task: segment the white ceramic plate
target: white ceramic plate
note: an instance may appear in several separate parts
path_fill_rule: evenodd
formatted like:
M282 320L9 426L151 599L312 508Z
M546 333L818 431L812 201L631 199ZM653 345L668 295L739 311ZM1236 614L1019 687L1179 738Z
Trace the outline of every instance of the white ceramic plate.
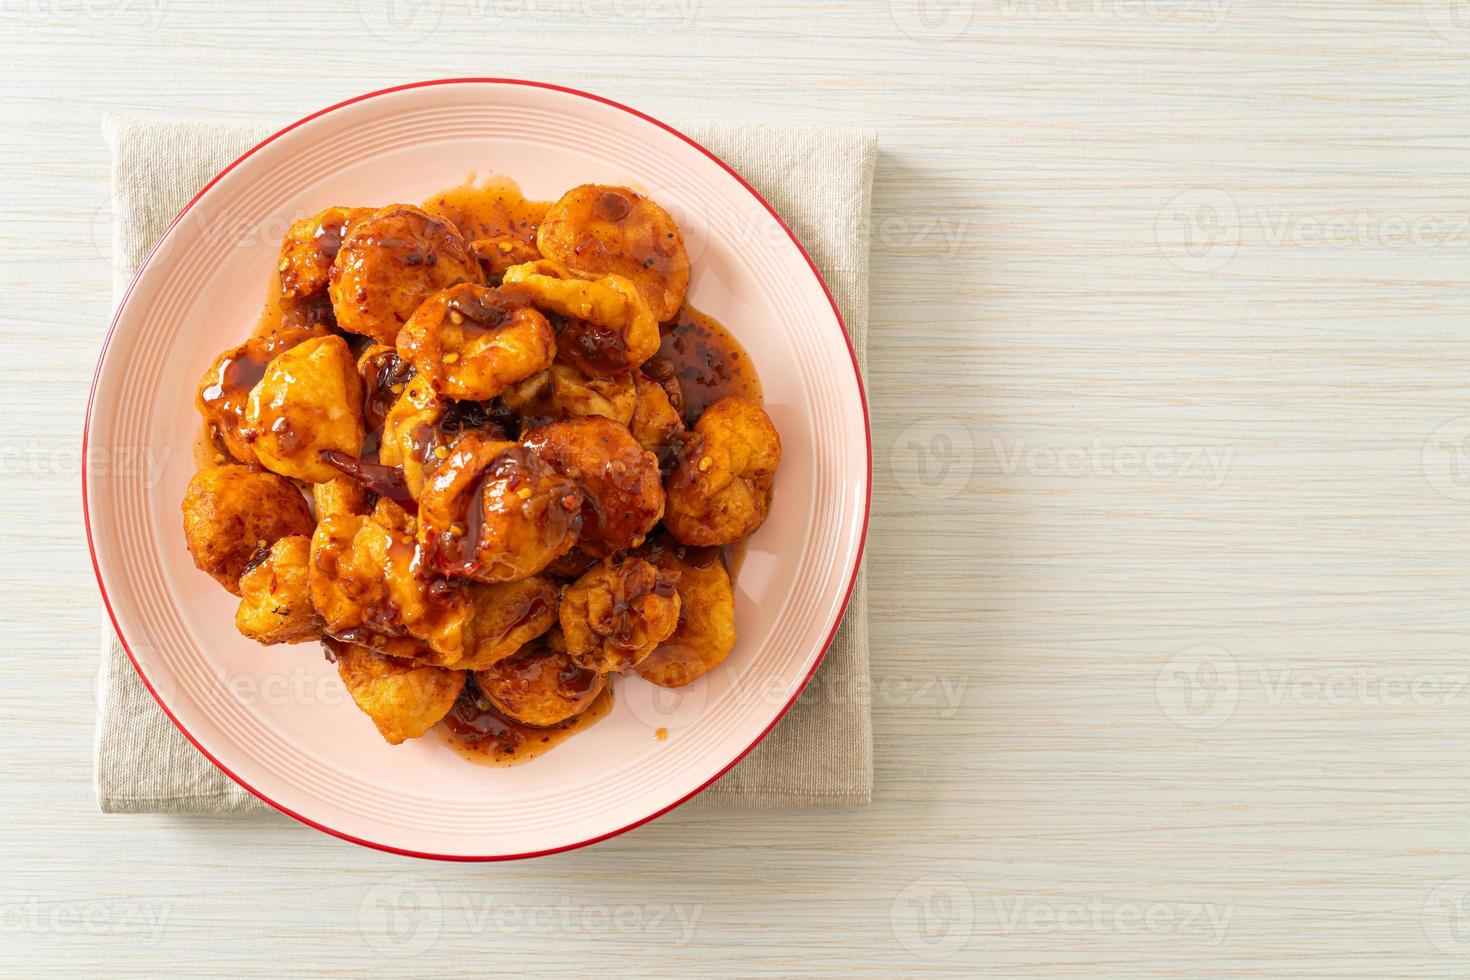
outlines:
M597 841L639 825L697 794L750 750L796 699L830 643L852 587L866 528L872 462L865 405L853 354L831 297L799 244L772 209L733 171L689 139L632 109L578 91L512 80L474 79L423 83L372 93L309 116L258 145L218 176L186 207L148 257L121 304L102 352L88 413L83 481L89 539L100 587L118 632L143 680L184 734L230 777L277 809L341 838L400 853L449 859L497 859L545 854ZM264 648L235 633L235 599L193 566L183 543L179 503L193 468L192 444L200 424L192 404L196 381L219 352L247 337L256 322L282 233L291 221L330 205L417 202L470 176L509 175L533 198L553 198L579 182L625 183L645 190L676 216L689 244L693 268L690 301L728 326L754 357L785 449L771 516L752 540L737 583L737 645L725 664L686 689L669 693L633 677L621 683L614 712L598 725L528 764L508 769L470 765L433 736L390 748L352 703L316 645Z

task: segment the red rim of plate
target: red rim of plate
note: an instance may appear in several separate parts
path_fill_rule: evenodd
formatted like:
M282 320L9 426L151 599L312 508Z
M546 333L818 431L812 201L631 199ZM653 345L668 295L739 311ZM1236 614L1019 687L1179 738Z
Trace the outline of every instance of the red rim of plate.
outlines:
M785 221L741 175L701 144L648 114L601 96L561 85L512 78L470 77L427 80L381 89L339 102L309 115L281 129L242 154L206 184L178 213L145 257L119 303L100 352L89 395L83 434L81 477L85 530L94 573L113 628L140 679L168 718L205 758L246 791L280 812L308 826L345 841L386 852L423 859L469 862L525 859L577 849L626 833L675 809L712 785L758 745L798 700L828 652L851 599L866 542L872 495L872 434L865 391L853 344L834 298L809 255ZM862 527L852 573L833 628L809 671L770 724L726 766L693 791L653 813L623 827L579 842L526 853L497 855L448 855L410 850L353 836L315 821L280 804L256 790L219 761L180 723L149 681L127 643L108 598L94 545L87 489L88 445L93 407L102 365L125 304L160 244L200 198L224 176L264 146L308 122L342 108L380 96L423 87L471 83L521 86L551 90L581 97L621 110L656 126L695 148L727 172L770 213L802 255L826 296L848 346L863 413L867 458L867 478Z

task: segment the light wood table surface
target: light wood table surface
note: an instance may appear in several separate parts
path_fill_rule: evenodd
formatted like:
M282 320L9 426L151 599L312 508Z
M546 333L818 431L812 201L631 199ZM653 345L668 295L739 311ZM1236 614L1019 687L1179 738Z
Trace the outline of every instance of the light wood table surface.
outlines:
M1470 7L1461 1L931 0L718 3L713 0L485 0L231 5L175 0L0 0L0 651L0 974L401 974L991 972L1002 975L1454 976L1470 970L1470 68ZM590 89L666 118L804 119L876 127L882 140L872 231L871 381L876 489L870 545L877 788L870 810L819 812L681 812L590 850L489 867L423 864L344 845L289 821L100 816L90 787L94 671L101 614L81 528L77 456L87 388L110 309L105 111L282 122L363 91L420 78L482 74L530 77Z

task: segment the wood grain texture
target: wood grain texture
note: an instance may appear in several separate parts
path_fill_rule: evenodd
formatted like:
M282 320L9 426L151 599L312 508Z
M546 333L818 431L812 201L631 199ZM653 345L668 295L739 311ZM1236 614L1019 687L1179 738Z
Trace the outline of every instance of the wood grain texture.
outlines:
M711 0L465 0L437 6L284 1L269 16L195 1L0 4L0 206L0 324L0 616L9 683L1 687L0 961L18 972L341 973L583 972L609 968L660 975L991 970L1006 975L1458 976L1470 954L1470 653L1465 554L1470 526L1470 124L1470 22L1461 3L1323 0L1287 5L1199 0L992 0L718 4ZM416 78L473 74L527 76L591 89L665 117L799 119L878 126L882 135L872 234L870 373L877 483L870 547L877 803L862 812L678 813L583 852L504 866L438 866L362 851L279 819L106 818L95 812L90 781L92 686L100 611L82 537L77 470L85 394L108 313L105 110L284 120L362 91Z

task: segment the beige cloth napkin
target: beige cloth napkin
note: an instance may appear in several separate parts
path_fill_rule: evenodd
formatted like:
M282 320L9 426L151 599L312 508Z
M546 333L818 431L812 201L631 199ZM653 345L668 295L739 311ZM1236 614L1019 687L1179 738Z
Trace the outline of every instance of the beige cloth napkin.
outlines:
M864 356L867 321L868 218L877 139L871 131L816 126L732 122L687 124L681 129L740 172L790 224L818 266L839 305L861 362ZM868 648L864 575L860 573L843 625L809 689L773 732L733 770L692 802L699 805L750 808L867 804L871 799L872 767ZM135 673L109 626L104 631L96 740L96 789L102 811L225 814L270 809L228 778L194 749L158 708ZM114 290L116 303L143 257L177 213L205 183L274 127L112 118L105 125L112 152Z

